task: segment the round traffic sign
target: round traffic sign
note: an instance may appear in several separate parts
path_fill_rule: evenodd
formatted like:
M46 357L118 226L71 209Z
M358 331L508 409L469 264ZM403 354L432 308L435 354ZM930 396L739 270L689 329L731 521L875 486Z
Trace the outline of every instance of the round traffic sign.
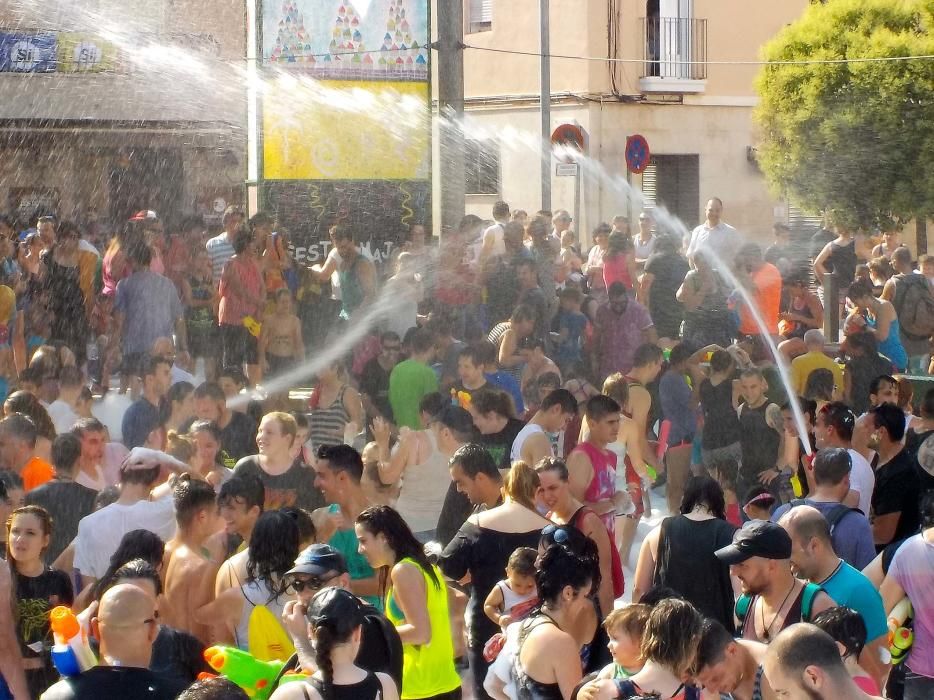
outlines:
M647 140L641 135L637 135L627 137L625 152L625 156L628 170L633 173L640 174L645 170L649 163L651 156Z

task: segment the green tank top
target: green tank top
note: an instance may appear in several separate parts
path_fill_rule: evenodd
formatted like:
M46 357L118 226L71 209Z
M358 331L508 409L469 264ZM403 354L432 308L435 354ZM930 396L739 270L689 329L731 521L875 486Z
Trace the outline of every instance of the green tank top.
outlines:
M354 529L336 530L328 543L342 554L346 562L351 580L364 579L374 577L375 573L366 560L358 551L358 542ZM365 601L378 609L382 611L382 602L378 596L359 596Z
M364 297L364 292L357 273L357 265L363 255L358 254L349 269L339 271L339 276L341 292L342 308L340 314L340 318L344 320L348 320L353 312L362 304Z
M448 607L447 590L440 570L435 566L431 567L441 585L437 587L422 567L410 557L400 561L416 566L424 577L427 594L427 606L432 633L430 643L422 645L403 644L403 681L401 695L402 700L417 700L450 692L461 687L461 681L454 665L454 654ZM391 585L386 594L386 616L395 627L405 624L404 616L393 596L393 589Z

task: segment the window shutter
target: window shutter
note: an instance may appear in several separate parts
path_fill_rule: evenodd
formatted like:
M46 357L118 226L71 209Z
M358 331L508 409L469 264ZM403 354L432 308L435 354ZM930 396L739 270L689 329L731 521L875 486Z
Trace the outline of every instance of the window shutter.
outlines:
M492 22L493 14L493 0L470 0L470 15L469 20L471 24L487 24Z

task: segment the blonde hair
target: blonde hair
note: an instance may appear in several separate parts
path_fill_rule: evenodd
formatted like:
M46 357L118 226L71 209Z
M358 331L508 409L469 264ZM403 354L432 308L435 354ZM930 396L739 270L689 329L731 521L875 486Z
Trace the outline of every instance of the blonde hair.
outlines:
M629 400L629 389L628 382L622 373L617 372L608 376L604 382L602 388L602 393L607 396L615 400L620 406L625 408Z
M531 510L535 510L535 494L540 485L539 475L533 468L523 461L514 461L504 480L504 489L505 495L515 502Z
M603 623L605 630L609 633L615 631L621 631L638 643L641 643L641 639L651 611L651 607L644 604L634 604L621 608L615 609L608 614Z
M174 430L168 430L167 439L166 453L184 463L190 464L196 453L196 449L194 441L187 435L181 434Z

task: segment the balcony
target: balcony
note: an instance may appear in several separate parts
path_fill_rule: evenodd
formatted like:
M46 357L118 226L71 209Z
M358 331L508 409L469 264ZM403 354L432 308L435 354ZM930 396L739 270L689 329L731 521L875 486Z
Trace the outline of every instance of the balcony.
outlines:
M700 19L651 16L642 19L644 40L643 51L643 73L640 79L640 89L642 93L665 94L701 93L705 90L707 46L706 19Z

